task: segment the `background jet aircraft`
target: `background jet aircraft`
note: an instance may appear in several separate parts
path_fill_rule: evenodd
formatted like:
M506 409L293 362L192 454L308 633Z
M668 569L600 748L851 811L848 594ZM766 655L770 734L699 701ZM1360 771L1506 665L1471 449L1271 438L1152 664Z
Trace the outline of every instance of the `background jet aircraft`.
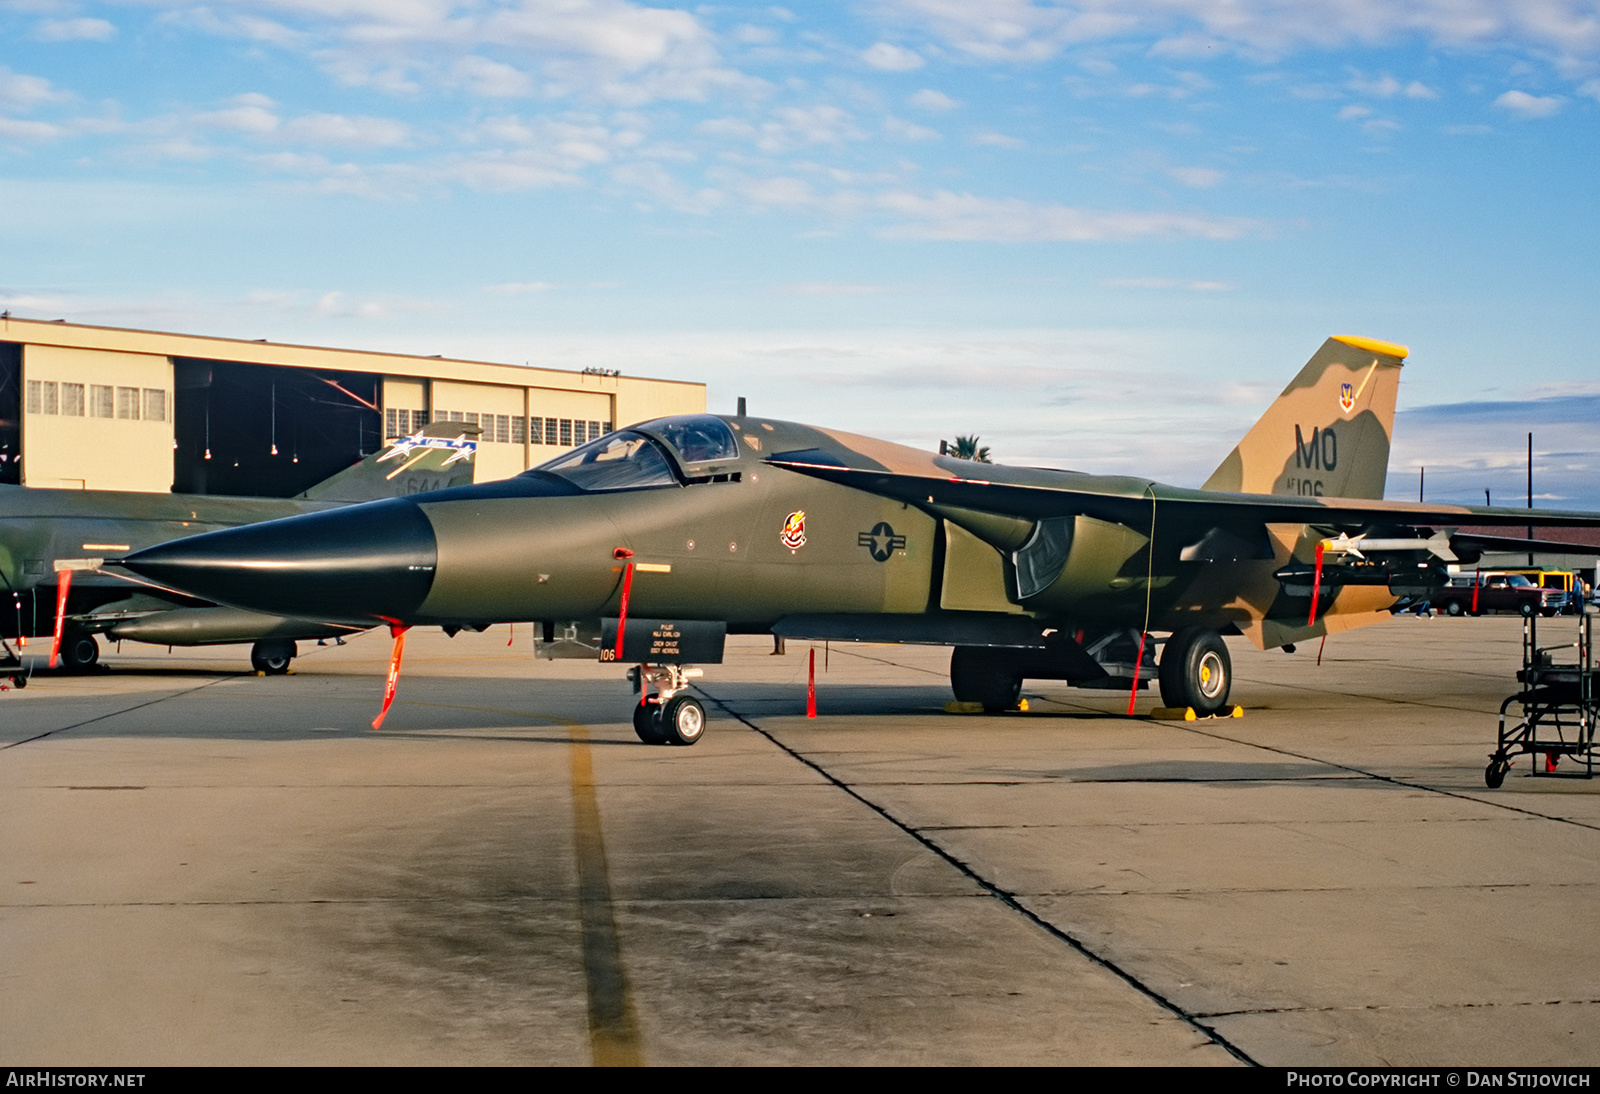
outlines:
M636 708L635 725L643 739L691 743L703 728L703 711L686 690L685 663L719 663L726 633L951 644L955 696L997 710L1016 703L1023 678L1056 678L1084 687L1127 687L1156 675L1165 704L1211 714L1227 707L1232 670L1223 635L1243 634L1260 647L1280 646L1381 620L1400 598L1443 586L1448 561L1472 562L1483 543L1452 531L1459 524L1525 526L1529 511L1382 501L1403 346L1343 336L1327 341L1200 490L1175 488L1144 479L973 463L850 434L754 417L697 416L661 419L611 434L513 479L214 533L133 554L122 565L144 578L240 608L363 626L387 622L396 634L396 667L405 626L479 627L500 622L541 621L549 648L639 664L642 681L658 689ZM1600 514L1539 511L1543 525L1600 525ZM1159 666L1151 633L1166 634Z
M185 536L360 502L472 483L477 426L440 422L427 427L292 498L280 499L0 486L0 638L54 637L60 577L55 561L125 553ZM253 642L252 662L261 672L284 673L295 654L295 640L338 636L362 629L224 607L157 589L135 589L125 581L91 572L71 571L60 653L68 669L83 669L98 661L98 632L113 638L182 646Z

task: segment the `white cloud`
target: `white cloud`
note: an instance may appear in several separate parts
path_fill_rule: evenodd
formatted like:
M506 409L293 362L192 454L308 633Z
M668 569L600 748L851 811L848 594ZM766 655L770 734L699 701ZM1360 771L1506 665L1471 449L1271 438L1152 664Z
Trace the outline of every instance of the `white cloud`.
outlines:
M1208 188L1218 185L1225 177L1225 173L1217 169L1201 167L1176 167L1168 169L1168 174L1182 185L1194 188Z
M1414 38L1445 46L1519 45L1547 55L1594 58L1600 54L1600 23L1589 0L1420 0L1385 5L1367 0L1325 0L1317 4L1285 3L1280 0L1104 0L1070 5L1039 0L986 0L982 4L955 0L878 0L878 6L902 24L923 28L952 49L994 62L1036 62L1055 57L1067 48L1089 42L1124 39L1152 39L1152 53L1168 56L1200 57L1230 50L1277 57L1298 49L1326 49L1349 45L1379 46Z
M924 59L914 51L883 42L878 42L861 54L862 59L870 66L881 71L902 72L914 70L924 65Z
M808 208L817 205L819 200L810 183L804 180L791 177L776 177L749 182L742 189L743 196L755 206L795 209Z
M1354 76L1349 83L1350 89L1360 94L1381 98L1392 97L1402 91L1402 86L1398 80L1390 75L1386 74L1380 77L1372 78L1361 75Z
M304 53L342 82L402 95L416 94L431 86L462 87L475 94L496 97L540 93L549 97L589 97L632 106L661 99L700 100L719 88L757 92L765 85L722 64L712 33L692 12L617 0L520 0L492 5L455 0L240 0L221 14L209 8L185 9L168 17L209 33L245 38Z
M1565 100L1558 96L1537 96L1518 90L1509 90L1494 100L1494 105L1511 113L1524 118L1544 118L1552 116L1560 110Z
M994 199L940 190L930 197L904 192L884 194L876 202L882 209L905 220L881 233L889 238L1006 242L1083 242L1176 239L1229 240L1259 231L1258 222L1236 217L1218 217L1200 213L1105 211L1012 199Z
M247 93L233 97L224 109L198 114L195 120L207 127L240 133L261 140L283 143L329 146L355 150L393 147L406 144L410 137L410 128L403 123L390 118L319 113L285 119L278 113L276 101L260 93Z
M451 76L471 93L483 97L520 97L530 95L534 89L533 81L528 74L512 66L491 60L475 54L470 54L457 59L451 67Z
M41 77L16 73L0 65L0 109L25 111L46 103L62 101L71 97L55 88L50 81Z
M49 42L80 41L108 41L116 35L116 26L102 18L84 18L52 19L43 20L34 28L34 37L39 40Z
M942 112L955 109L961 106L960 102L941 92L933 89L922 89L909 97L907 101L910 105L926 111Z
M410 130L405 124L386 118L329 114L310 114L289 120L277 132L282 140L297 143L333 146L350 149L364 149L390 147L406 144Z
M930 141L940 139L941 134L930 128L889 116L884 122L884 132L895 139L913 141Z
M332 291L321 296L312 310L318 316L346 318L372 319L383 318L388 314L388 309L376 302L348 302L342 292Z
M197 120L205 125L228 130L258 135L275 132L281 123L274 100L258 93L248 93L232 97L225 109L200 114Z
M0 117L0 138L34 141L52 140L65 135L66 131L62 126L41 122Z
M1404 93L1405 97L1417 100L1432 100L1440 98L1438 92L1418 81L1413 81L1406 86Z
M776 110L765 120L758 123L736 118L713 118L700 123L696 128L698 132L710 136L753 142L761 152L775 154L806 147L836 145L862 140L866 137L847 111L831 104L805 107L787 107Z
M1595 99L1600 102L1600 79L1591 79L1586 81L1577 88L1578 94Z
M994 132L979 132L970 137L973 144L1012 149L1024 148L1025 142L1019 138Z

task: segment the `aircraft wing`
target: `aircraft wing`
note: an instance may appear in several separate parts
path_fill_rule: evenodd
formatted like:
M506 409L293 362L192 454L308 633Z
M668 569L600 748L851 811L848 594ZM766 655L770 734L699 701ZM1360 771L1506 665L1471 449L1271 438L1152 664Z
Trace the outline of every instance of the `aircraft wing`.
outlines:
M766 461L772 465L919 506L953 507L1031 520L1082 515L1139 529L1149 528L1153 504L1162 521L1217 527L1244 524L1294 523L1352 532L1378 525L1390 527L1537 526L1567 527L1600 526L1600 513L1561 510L1426 504L1394 501L1229 493L1173 487L1143 479L981 464L945 457L930 457L929 469L903 470L851 467L824 452L778 453Z

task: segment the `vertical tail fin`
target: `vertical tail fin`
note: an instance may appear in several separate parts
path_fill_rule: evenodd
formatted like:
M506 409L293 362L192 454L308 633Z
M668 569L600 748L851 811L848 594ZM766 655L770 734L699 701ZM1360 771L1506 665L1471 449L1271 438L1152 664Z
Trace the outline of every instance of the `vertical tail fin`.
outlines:
M470 484L474 481L476 447L481 430L479 426L468 423L440 421L428 424L413 435L392 440L390 446L308 489L301 497L309 501L356 503Z
M1205 483L1203 489L1245 493L1382 499L1384 493L1400 370L1408 351L1404 346L1353 336L1331 336Z

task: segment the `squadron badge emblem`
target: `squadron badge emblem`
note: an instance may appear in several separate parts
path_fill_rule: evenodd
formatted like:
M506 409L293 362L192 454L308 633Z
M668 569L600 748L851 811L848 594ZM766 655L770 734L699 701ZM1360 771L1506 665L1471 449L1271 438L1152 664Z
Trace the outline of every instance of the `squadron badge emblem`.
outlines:
M1340 385L1339 404L1344 413L1349 414L1355 405L1354 387L1351 383L1346 382Z
M781 538L782 544L794 553L806 544L805 529L805 513L802 509L789 514L782 529Z

